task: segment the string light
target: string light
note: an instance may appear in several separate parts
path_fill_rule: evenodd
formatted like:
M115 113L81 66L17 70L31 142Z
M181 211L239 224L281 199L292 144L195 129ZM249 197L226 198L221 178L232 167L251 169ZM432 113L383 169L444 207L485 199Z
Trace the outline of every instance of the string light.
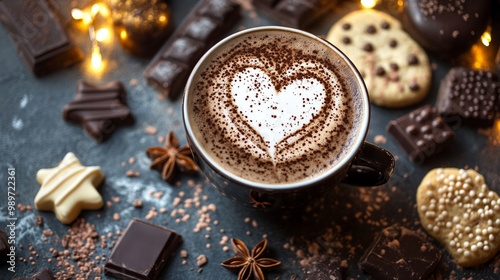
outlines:
M94 46L93 49L92 53L91 62L92 67L96 70L98 70L101 68L102 64L102 57L98 46Z
M98 42L102 42L103 41L107 38L109 34L109 30L106 28L100 28L96 33L96 39Z
M490 34L491 27L488 27L488 28L483 34L481 37L481 40L483 44L484 45L488 47L491 41L491 32Z
M372 8L376 6L377 2L377 0L361 0L361 5L365 8Z

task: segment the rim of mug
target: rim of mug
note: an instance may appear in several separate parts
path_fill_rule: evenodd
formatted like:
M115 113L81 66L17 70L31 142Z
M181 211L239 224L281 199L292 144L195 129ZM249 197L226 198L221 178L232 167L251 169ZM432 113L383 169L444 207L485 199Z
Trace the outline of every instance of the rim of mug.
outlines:
M308 32L290 27L268 25L246 29L227 36L212 47L201 57L191 72L187 82L183 93L182 106L182 115L185 129L188 137L192 145L191 149L195 149L207 164L229 180L250 188L255 188L267 191L282 191L302 188L319 183L329 178L340 169L350 162L356 155L365 140L368 131L370 118L370 108L368 91L361 75L351 60L339 49L328 41ZM192 126L189 120L188 111L190 95L189 90L192 86L194 78L202 66L207 62L204 61L220 48L237 37L245 36L249 33L267 31L284 31L298 34L320 42L334 51L347 65L352 71L359 86L362 98L363 112L363 119L360 123L358 133L353 144L347 154L343 156L341 160L327 170L322 172L318 175L298 181L290 183L268 184L252 181L239 176L222 168L205 150L195 136Z

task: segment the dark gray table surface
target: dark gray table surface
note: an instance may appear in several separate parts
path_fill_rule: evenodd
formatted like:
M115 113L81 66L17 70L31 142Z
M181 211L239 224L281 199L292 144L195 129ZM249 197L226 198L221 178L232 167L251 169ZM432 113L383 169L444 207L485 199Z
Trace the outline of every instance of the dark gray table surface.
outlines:
M105 70L98 76L89 71L90 43L86 32L69 26L68 30L85 53L85 61L42 78L36 78L25 68L7 35L5 28L0 25L0 183L4 189L0 191L0 227L5 228L7 220L7 168L12 167L16 169L17 204L34 206L34 198L40 186L35 179L38 169L55 167L67 152L74 152L84 165L96 165L101 167L106 179L99 189L105 201L112 201L112 197L119 197L121 201L96 211L85 211L80 215L96 227L98 234L104 235L124 229L132 217L143 219L152 207L167 209L149 222L173 229L183 235L184 240L161 274L161 279L237 279L236 275L220 266L221 262L233 256L232 251L225 252L219 243L223 236L239 238L251 248L267 234L268 246L264 256L275 258L282 262L278 269L266 271L266 279L290 279L295 275L302 279L300 249L308 256L308 246L326 234L337 245L331 246L332 256L347 261L343 273L346 279L371 279L358 269L357 262L367 246L373 241L374 235L387 225L398 223L415 230L421 229L415 205L415 191L424 175L433 168L441 167L476 168L485 176L489 188L500 193L500 127L482 131L468 127L456 127L457 138L447 150L422 165L414 165L384 129L388 122L424 104L434 104L440 81L452 65L431 58L437 67L433 72L432 87L428 97L420 104L405 109L386 109L372 105L371 122L367 140L373 142L376 135L384 135L388 141L379 145L389 150L398 158L393 178L384 186L363 189L347 186L333 187L332 194L323 201L323 207L306 209L294 212L268 213L240 206L223 197L200 176L196 178L180 176L180 186L165 184L158 172L149 169L145 149L159 144L157 138L172 130L179 136L181 144L186 144L181 115L181 101L159 100L155 89L146 82L142 73L150 60L129 56L115 39L112 50L105 52ZM62 108L74 98L79 78L101 85L114 80L122 81L126 88L129 106L136 120L134 125L117 129L108 141L99 144L86 135L81 126L68 124L61 117ZM69 227L60 223L51 212L17 211L16 242L24 248L15 250L18 257L29 258L31 244L38 253L34 265L17 261L15 274L8 271L6 264L0 264L0 280L29 275L42 268L48 268L54 273L61 269L55 262L46 262L51 256L49 249L63 250L62 245L54 240L66 234ZM174 206L172 201L184 191L183 200L194 197L195 188L189 186L188 179L203 185L201 205L215 204L217 209L210 213L212 231L192 232L200 216L196 207L184 208L191 218L178 224L170 214L184 205ZM479 268L467 269L458 268L448 253L443 248L443 256L434 278L499 279L500 256ZM343 14L358 7L357 1L344 1L333 13L307 30L318 35L326 35L329 28ZM244 28L277 23L261 16L255 17L255 11L243 10L243 17L228 34ZM197 0L169 1L175 23L179 24ZM491 49L499 49L499 7L496 3ZM200 273L196 263L196 257L204 253L209 260ZM178 252L182 249L188 250L187 264L183 265ZM112 249L96 247L96 254L109 256ZM139 209L131 206L135 198L143 199L144 207ZM42 242L44 228L53 231L55 235ZM129 168L141 173L139 177L128 177L124 174ZM44 227L35 226L35 218L38 214L44 218ZM159 129L156 135L147 134L145 130L150 125ZM69 4L58 4L60 11L68 16ZM163 197L157 198L150 195L150 191L163 192ZM137 161L133 164L121 167L131 156ZM452 64L470 63L470 59L465 58ZM122 218L117 222L112 218L118 212ZM296 251L285 248L287 244L292 244ZM137 85L130 85L131 79L137 79ZM325 254L325 248L320 247L319 254Z

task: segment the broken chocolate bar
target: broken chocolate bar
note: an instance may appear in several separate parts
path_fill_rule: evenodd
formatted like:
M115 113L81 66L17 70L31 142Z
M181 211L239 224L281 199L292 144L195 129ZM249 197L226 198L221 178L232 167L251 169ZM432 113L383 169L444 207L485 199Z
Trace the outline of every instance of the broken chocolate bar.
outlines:
M440 260L441 255L440 251L415 232L403 227L397 225L393 225L385 229L377 235L373 243L365 252L358 263L360 268L365 272L371 275L378 280L391 280L395 279L418 280L426 279L435 268Z
M174 252L178 244L183 239L180 235L174 231L149 223L136 219L132 219L118 241L109 258L104 267L104 273L120 279L156 279L169 258Z
M485 127L492 126L495 120L496 106L500 92L500 84L495 73L491 72L460 67L451 69L442 82L440 88L438 97L436 103L436 108L446 122L455 125L464 124L479 127Z
M41 76L62 68L66 67L82 60L83 56L82 52L78 49L66 34L50 4L45 0L2 0L0 3L0 18L4 24L15 47L26 66L35 76Z
M239 5L229 0L202 0L197 4L179 27L163 46L145 70L144 74L149 83L155 86L166 96L170 99L176 99L179 95L188 78L189 73L197 62L206 51L217 42L234 23L239 18Z
M309 26L320 19L324 15L332 10L336 3L336 1L330 0L254 0L254 3L258 10L268 17L274 19L287 26L303 29Z
M394 138L407 154L412 161L421 164L424 160L441 151L453 141L455 137L455 133L442 118L438 115L437 110L429 104L410 113L390 122L386 129Z
M118 126L131 125L134 121L133 117L129 109L126 105L126 98L124 89L121 83L117 81L112 82L102 87L97 87L84 81L80 80L77 87L77 94L74 100L67 104L63 110L63 117L66 121L77 124L83 125L85 131L94 139L99 142L105 141Z
M53 280L55 279L52 274L48 269L43 269L30 276L26 277L18 278L13 279L15 280Z

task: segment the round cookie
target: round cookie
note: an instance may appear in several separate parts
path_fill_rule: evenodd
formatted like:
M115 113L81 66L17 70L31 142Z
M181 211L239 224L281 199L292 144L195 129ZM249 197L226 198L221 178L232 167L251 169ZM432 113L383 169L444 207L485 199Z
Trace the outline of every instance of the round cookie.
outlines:
M447 59L454 58L458 55L468 50L479 39L486 29L490 20L491 16L492 1L482 1L464 0L460 1L448 0L435 0L431 1L413 0L405 0L401 10L400 18L404 28L414 39L430 53L440 58Z
M494 192L489 190L484 181L484 177L475 171L452 168L439 168L431 171L424 177L417 191L417 203L418 211L422 225L429 234L443 244L459 265L466 267L478 266L493 258L500 249L500 197Z
M400 22L385 13L371 9L365 9L349 13L332 26L326 39L336 46L350 58L361 73L367 86L371 102L380 106L395 108L409 106L422 100L428 94L432 74L428 58L425 52L407 33L403 31Z

